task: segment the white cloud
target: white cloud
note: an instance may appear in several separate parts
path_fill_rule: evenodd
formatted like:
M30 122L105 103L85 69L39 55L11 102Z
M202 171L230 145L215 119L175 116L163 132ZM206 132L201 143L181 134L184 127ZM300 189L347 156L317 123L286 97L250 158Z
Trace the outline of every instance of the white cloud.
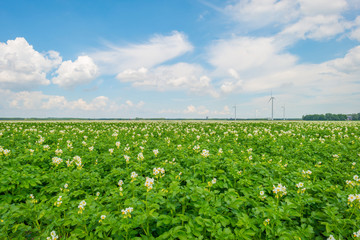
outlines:
M99 96L95 98L88 102L80 98L76 100L72 101L67 100L64 96L50 95L45 94L39 91L29 91L13 92L9 90L0 90L1 95L5 97L6 101L3 102L3 108L9 107L24 110L73 110L92 111L101 110L108 106L109 101L108 97L103 96Z
M199 93L206 94L210 94L213 96L217 96L217 94L214 90L211 84L211 80L206 74L204 70L201 66L194 64L182 63L178 63L173 65L165 65L153 68L154 69L147 69L143 67L137 70L129 69L122 72L117 75L117 79L123 82L130 82L133 86L138 87L150 88L155 89L159 91L178 90L182 90Z
M188 105L186 109L182 111L185 114L194 116L199 115L206 115L210 113L210 111L204 106L200 106L196 107L192 105Z
M94 60L101 68L103 74L116 74L127 69L136 69L141 67L150 68L156 65L177 57L187 52L192 51L193 47L191 43L187 39L185 34L175 31L170 35L166 36L162 35L156 35L147 42L142 44L134 44L127 46L107 46L111 49L103 51L98 51L91 54L91 56Z
M346 54L344 58L340 58L332 60L326 63L327 65L347 74L356 73L360 73L360 45L353 48Z
M98 68L93 61L89 56L80 56L73 62L70 60L62 62L62 63L56 72L57 76L52 79L52 82L64 88L71 88L77 85L81 84L85 84L90 82L97 77L99 73Z
M72 101L68 102L68 108L73 109L71 110L81 109L79 110L91 111L102 110L108 106L109 98L105 96L99 96L88 102L87 102L82 99L81 98L75 101Z
M316 15L314 16L307 16L301 19L297 22L285 28L279 35L283 37L288 37L291 41L295 41L299 39L309 39L320 40L330 38L344 32L351 24L346 21L339 15Z
M227 117L231 116L231 114L232 114L230 109L229 106L225 105L222 110L218 111L216 110L212 112L212 115L217 116L226 116L224 117L228 116Z
M196 110L195 106L191 105L187 106L186 110L184 110L184 113L195 113L196 111Z
M354 6L354 3L349 3L345 0L259 0L238 0L235 4L231 4L225 7L225 12L231 18L236 20L241 24L238 28L244 31L244 29L257 29L267 26L269 31L280 31L280 35L287 41L287 44L291 44L300 39L311 39L320 40L330 38L342 33L350 28L352 22L345 20L342 15L345 11Z
M41 53L37 52L24 38L19 37L14 40L9 40L5 43L0 43L0 88L20 89L29 88L40 85L47 85L51 82L47 78L47 74L61 63L62 60L58 52L52 51Z
M310 39L319 40L328 39L343 33L350 28L352 23L344 18L342 14L349 6L346 0L334 0L330 1L326 0L298 0L300 13L297 21L288 25L280 32L279 36L289 38L290 44L300 39Z
M261 70L261 72L284 68L295 63L297 59L295 56L285 53L281 53L282 49L278 47L276 41L272 38L236 37L226 40L220 40L214 43L209 49L209 62L214 66L224 71L224 75L230 71L230 75L235 75L235 79L241 77L244 72L250 70L256 70L257 73Z
M140 101L135 103L130 100L128 100L122 103L114 101L105 96L98 96L89 100L85 100L81 98L70 100L64 96L44 94L42 91L26 91L14 92L10 90L0 89L0 96L2 96L5 101L0 101L0 108L3 113L2 117L22 117L26 116L37 117L86 117L84 118L93 117L131 117L133 113L137 113L133 110L140 111L146 102Z
M268 74L262 74L253 78L246 79L241 89L246 92L265 92L271 89L277 89L278 92L284 92L295 95L300 99L315 97L318 98L329 98L330 102L335 96L342 97L344 101L353 93L360 91L358 76L360 72L360 46L357 46L349 51L344 57L317 64L300 64L292 66L286 69Z
M225 7L225 12L229 14L232 18L239 22L244 23L244 28L260 28L266 26L275 24L280 25L287 23L295 19L300 14L297 8L298 4L297 1L291 0L241 0L234 4Z
M358 41L360 41L360 27L359 27L355 29L351 32L350 37L350 38L354 39Z
M348 5L346 0L330 0L332 1L326 0L298 0L298 1L300 5L300 10L303 16L304 15L326 15L339 14L348 8Z
M258 77L258 76L267 75L286 69L296 64L297 58L291 54L283 53L282 47L278 45L274 38L262 38L240 37L236 37L226 40L221 40L214 43L209 49L209 61L215 68L214 75L222 78L220 89L223 93L229 93L241 89L245 83L246 80Z
M134 105L132 101L128 100L125 102L128 106L132 107Z
M350 38L356 40L360 42L360 16L358 16L354 21L352 30L349 35Z

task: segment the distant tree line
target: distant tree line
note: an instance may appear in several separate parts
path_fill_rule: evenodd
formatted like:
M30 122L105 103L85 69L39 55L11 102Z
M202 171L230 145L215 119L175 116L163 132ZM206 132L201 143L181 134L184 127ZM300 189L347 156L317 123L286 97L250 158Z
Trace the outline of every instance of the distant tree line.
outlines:
M323 121L335 121L354 120L360 120L360 113L348 114L335 114L328 113L324 114L316 114L306 115L301 118L304 120Z

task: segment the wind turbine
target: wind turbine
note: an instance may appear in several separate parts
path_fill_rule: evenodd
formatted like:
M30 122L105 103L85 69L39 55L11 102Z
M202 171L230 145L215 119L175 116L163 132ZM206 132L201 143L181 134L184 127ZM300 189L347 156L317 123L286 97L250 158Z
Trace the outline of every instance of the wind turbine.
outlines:
M282 107L283 111L283 120L287 120L285 118L285 103Z
M275 98L275 97L272 96L272 90L271 92L271 96L268 102L269 102L271 101L272 105L271 112L271 120L273 120L273 102Z
M236 120L236 103L235 106L232 107L235 109L235 122Z

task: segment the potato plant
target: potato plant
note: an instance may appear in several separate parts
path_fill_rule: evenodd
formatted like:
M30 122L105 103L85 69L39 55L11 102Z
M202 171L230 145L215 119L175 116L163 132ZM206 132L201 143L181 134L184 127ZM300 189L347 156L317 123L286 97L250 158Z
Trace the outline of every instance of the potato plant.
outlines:
M126 122L0 122L0 239L7 239L324 239L360 239L360 189L359 184L360 136L359 123L351 122L236 122L146 121Z

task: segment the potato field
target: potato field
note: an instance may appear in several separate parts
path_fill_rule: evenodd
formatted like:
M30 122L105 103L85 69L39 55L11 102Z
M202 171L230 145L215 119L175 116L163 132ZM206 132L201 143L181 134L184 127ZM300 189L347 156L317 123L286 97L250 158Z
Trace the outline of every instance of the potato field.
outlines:
M360 239L360 122L291 122L171 121L75 122L26 122L0 122L0 239L205 239Z

